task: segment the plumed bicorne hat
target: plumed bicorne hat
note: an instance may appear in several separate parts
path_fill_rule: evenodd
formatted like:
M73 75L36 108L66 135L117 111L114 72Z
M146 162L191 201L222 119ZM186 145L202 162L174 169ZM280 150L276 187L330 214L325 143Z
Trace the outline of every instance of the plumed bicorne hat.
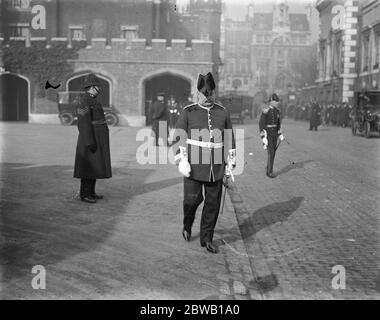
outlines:
M84 79L82 87L85 88L87 88L93 86L101 86L101 84L100 79L93 73L89 73Z
M214 90L216 86L215 87L215 82L211 72L209 72L205 75L199 74L198 78L197 87L198 91L202 90L207 84L209 88L209 89Z

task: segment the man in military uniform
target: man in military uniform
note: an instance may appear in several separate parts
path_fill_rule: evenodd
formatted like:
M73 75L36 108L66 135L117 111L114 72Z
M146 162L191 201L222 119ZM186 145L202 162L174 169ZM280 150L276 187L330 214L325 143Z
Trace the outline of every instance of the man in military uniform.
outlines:
M281 132L281 117L279 109L277 107L279 100L277 94L273 93L270 98L267 106L263 110L259 122L259 126L260 136L263 142L263 146L267 151L268 155L267 162L266 175L271 178L276 177L273 173L273 165L276 151L277 147L277 143L278 139L283 140L284 138Z
M85 202L94 203L98 200L104 197L95 193L95 189L96 179L103 179L112 177L111 167L109 140L109 130L105 120L103 108L96 98L100 91L100 80L93 74L89 74L85 79L82 87L85 92L80 98L76 112L78 117L78 126L79 134L77 143L74 173L74 178L81 178L80 193L80 199Z
M200 231L200 244L212 253L217 253L217 249L213 244L213 235L219 212L222 194L223 180L225 173L225 164L230 171L235 165L235 142L229 112L222 105L215 103L214 91L215 85L212 73L205 75L199 75L197 87L198 91L198 103L187 105L182 112L176 126L175 136L180 138L179 149L175 157L179 171L184 177L184 193L183 210L184 214L182 235L186 241L190 241L191 235L191 230L197 209L204 199L204 205L202 213ZM205 193L203 198L203 188Z
M167 139L163 139L163 136L164 132L160 132L159 127L159 125L160 121L164 122L164 126L166 129L167 133L166 138L168 134L168 111L166 106L164 102L164 93L159 93L157 96L157 100L152 104L150 112L151 113L152 125L152 131L154 132L155 138L155 145L159 147L159 140L160 136L163 140L163 144L167 143Z

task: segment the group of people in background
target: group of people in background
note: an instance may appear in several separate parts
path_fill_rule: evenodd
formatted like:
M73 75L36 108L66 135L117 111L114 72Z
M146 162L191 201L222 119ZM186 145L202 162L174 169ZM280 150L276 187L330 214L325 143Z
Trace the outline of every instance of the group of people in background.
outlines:
M190 96L186 98L181 101L177 101L173 96L166 97L164 92L159 92L157 96L156 100L150 104L149 115L152 125L152 130L155 134L155 143L157 147L159 144L159 139L163 138L159 131L159 121L167 123L167 130L174 128L179 118L181 112L185 106L192 103ZM163 142L166 143L166 141Z
M289 105L286 109L285 113L288 117L293 118L296 120L306 120L310 121L310 130L313 130L315 127L315 123L319 123L316 126L320 125L325 126L329 126L348 127L351 125L351 121L353 109L351 105L345 102L343 103L324 103L322 104L312 99L309 103L294 105Z

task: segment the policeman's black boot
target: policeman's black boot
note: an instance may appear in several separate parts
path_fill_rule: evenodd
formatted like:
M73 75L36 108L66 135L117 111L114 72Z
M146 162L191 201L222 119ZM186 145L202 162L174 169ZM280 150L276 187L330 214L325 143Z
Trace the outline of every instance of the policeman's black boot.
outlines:
M89 203L96 203L96 199L91 196L92 180L90 179L81 179L80 197L81 201Z
M96 179L93 179L91 182L91 197L92 197L97 200L102 199L103 199L103 195L100 195L95 192Z

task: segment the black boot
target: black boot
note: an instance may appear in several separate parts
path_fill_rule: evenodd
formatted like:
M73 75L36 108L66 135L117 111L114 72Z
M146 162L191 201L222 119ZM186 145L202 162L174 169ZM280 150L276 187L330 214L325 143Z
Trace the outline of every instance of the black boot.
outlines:
M206 247L207 251L208 251L214 254L218 253L218 251L216 247L214 246L212 242L207 241L207 242L201 244L202 247Z

